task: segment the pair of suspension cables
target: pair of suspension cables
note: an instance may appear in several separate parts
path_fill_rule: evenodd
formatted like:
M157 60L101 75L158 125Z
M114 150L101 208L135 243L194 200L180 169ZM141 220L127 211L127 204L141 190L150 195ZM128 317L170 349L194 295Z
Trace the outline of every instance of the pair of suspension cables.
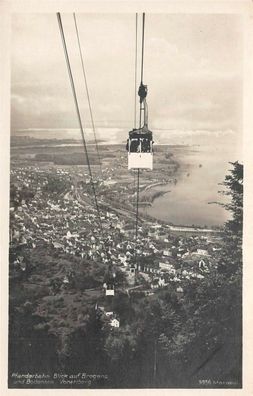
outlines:
M134 173L134 190L136 185L136 205L135 228L135 246L136 244L135 253L135 260L137 265L137 247L138 239L139 217L139 203L140 181L140 170L138 167L137 172L137 181L136 178L136 173ZM138 15L136 12L135 27L135 73L134 96L134 123L135 129L137 126L137 94L136 96L137 88L137 69L138 69L137 65L138 43ZM144 64L144 49L145 27L145 13L142 13L142 31L141 54L141 71L140 75L141 85L143 84ZM143 110L142 104L140 100L139 117L139 128L141 128L143 121L145 122L145 113L146 103L144 103L144 121L142 118Z
M101 233L102 237L104 237L103 227L96 189L91 167L87 145L85 137L84 128L82 119L75 85L69 56L65 37L64 30L60 13L57 13L57 18L63 46L69 77L73 96L82 140L84 152L86 159L90 179L90 183L92 188L97 216L99 229ZM91 121L94 137L97 153L99 162L101 177L102 173L101 159L99 153L95 127L90 98L88 87L87 78L84 65L82 49L81 48L76 16L73 14L74 21L79 50L79 54L81 59L82 68L89 108ZM103 248L105 251L106 257L110 264L111 261L110 256L103 243Z

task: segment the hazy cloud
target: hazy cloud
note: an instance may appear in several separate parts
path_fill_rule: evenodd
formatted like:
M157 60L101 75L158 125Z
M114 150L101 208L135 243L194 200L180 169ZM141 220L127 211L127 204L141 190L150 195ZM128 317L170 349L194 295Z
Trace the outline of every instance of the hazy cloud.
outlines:
M217 130L230 129L240 132L242 112L242 72L243 50L241 20L237 15L170 15L157 14L146 16L144 82L148 84L149 91L148 98L150 127L159 128L198 130L203 129ZM13 16L12 57L12 130L32 128L77 128L77 120L56 18L54 14L17 14ZM100 126L131 128L133 124L134 106L134 58L135 16L130 14L81 14L77 16L95 122ZM84 88L72 14L67 14L62 16L81 109L86 125L90 125L87 101Z

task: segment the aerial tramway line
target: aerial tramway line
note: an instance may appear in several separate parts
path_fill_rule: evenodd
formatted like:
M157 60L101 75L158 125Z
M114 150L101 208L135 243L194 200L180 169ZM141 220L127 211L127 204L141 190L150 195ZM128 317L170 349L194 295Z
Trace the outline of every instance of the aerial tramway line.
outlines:
M144 54L145 12L142 15L142 34L141 57L141 80L138 92L140 106L139 111L139 128L136 128L136 91L137 69L137 52L138 14L136 14L136 40L135 63L135 112L134 121L135 127L129 132L129 136L127 140L128 162L128 169L137 171L137 191L135 225L135 240L137 248L138 236L139 206L139 191L140 169L153 169L153 138L152 133L148 128L148 109L146 100L147 92L147 86L143 84ZM74 81L67 47L60 13L57 13L58 23L62 41L65 58L77 116L82 139L83 147L88 169L97 216L98 224L103 240L104 238L104 233L95 185L94 181L88 153L83 124ZM76 33L83 74L91 121L101 173L102 175L101 161L99 153L89 94L88 87L79 35L75 14L73 14ZM114 296L115 290L115 273L111 259L105 243L104 242L103 247L108 263L108 268L105 275L106 283L105 290L107 295ZM137 249L135 249L135 268L137 268Z
M138 233L139 223L139 201L140 179L140 171L146 169L153 170L153 134L148 127L148 108L146 99L148 90L147 89L147 85L144 85L143 81L144 71L144 50L145 28L145 12L142 15L142 30L141 53L141 64L140 83L138 91L139 101L140 105L139 110L139 128L136 128L136 109L137 61L137 48L138 26L138 14L136 14L136 33L135 66L135 102L134 121L135 127L129 133L129 137L127 140L126 148L128 152L128 169L137 172L136 199L135 240L135 263L132 264L131 271L135 271L138 267L137 258Z
M144 45L145 23L145 13L143 13L142 18L142 34L141 69L141 80L138 92L140 106L139 121L139 128L134 128L129 132L129 136L126 147L128 152L128 169L149 169L153 170L153 145L152 132L148 128L148 108L146 99L147 93L147 85L143 85L144 57ZM138 14L136 14L136 38L137 36L137 26ZM137 39L136 41L136 60L137 58ZM135 68L137 68L137 62L135 62ZM135 90L136 88L136 82L135 84Z
M102 238L105 242L104 232L102 222L100 209L98 204L98 200L93 176L90 161L85 137L84 128L79 105L73 76L70 61L66 42L64 32L62 21L60 13L57 13L57 18L62 41L64 53L68 71L69 78L76 110L79 126L81 134L84 152L88 168L89 175L92 188L97 216L99 230L100 230ZM93 131L96 145L97 152L99 160L100 170L102 175L101 162L97 142L95 129L90 100L86 75L84 65L82 52L80 42L78 29L75 14L73 14L78 45L79 49L79 53L81 61L83 74L88 102L92 126ZM106 243L104 243L103 248L108 264L108 268L105 277L107 277L106 295L114 296L114 282L115 274L110 256L106 247Z

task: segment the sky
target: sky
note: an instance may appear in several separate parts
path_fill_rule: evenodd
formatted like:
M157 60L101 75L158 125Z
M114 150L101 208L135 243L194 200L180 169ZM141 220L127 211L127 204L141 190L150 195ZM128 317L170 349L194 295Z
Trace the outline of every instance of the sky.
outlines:
M147 14L145 29L144 82L148 87L149 128L155 131L159 142L166 143L180 143L212 136L219 136L222 141L227 141L230 134L236 143L242 137L242 91L243 39L242 22L239 16L230 14ZM62 135L77 133L78 124L57 21L55 14L14 14L12 22L12 46L11 127L14 134L24 131L35 131L41 136L46 136L51 130ZM98 129L98 138L107 138L120 143L129 130L134 127L135 67L135 14L76 14L95 124ZM89 114L72 14L63 14L62 19L83 120L88 134L91 134ZM140 52L140 36L141 18L139 24L138 54ZM138 82L140 75L140 67L138 58Z

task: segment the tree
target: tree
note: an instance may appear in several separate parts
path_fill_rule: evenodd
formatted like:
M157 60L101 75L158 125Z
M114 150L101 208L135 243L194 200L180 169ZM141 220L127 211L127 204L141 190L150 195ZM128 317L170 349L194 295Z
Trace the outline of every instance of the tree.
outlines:
M167 357L164 365L170 370L170 376L175 386L181 381L181 385L189 386L195 385L199 378L218 377L224 380L234 381L238 388L241 383L241 338L242 334L241 327L241 295L242 241L243 207L243 166L235 161L232 169L222 185L227 189L221 193L227 195L231 201L221 205L231 212L231 219L225 223L223 233L223 247L221 252L217 252L215 259L216 263L205 276L202 280L185 282L184 287L184 294L183 311L177 311L180 317L176 318L175 314L168 320L168 324L160 319L158 343ZM173 358L173 366L169 364ZM184 378L184 385L182 381L182 373Z
M225 226L226 230L230 231L235 235L242 236L243 214L243 165L237 161L229 163L234 166L230 171L230 175L226 175L225 180L222 184L226 189L225 191L221 191L221 193L230 197L231 201L223 205L227 210L231 212L233 218L227 222Z
M136 352L136 338L132 330L129 326L125 326L117 329L112 329L105 340L104 349L107 356L107 362L108 371L110 382L110 386L115 387L131 387L135 379L136 373L136 363L134 359Z
M223 246L222 251L218 253L216 258L217 263L199 284L196 288L195 293L195 300L199 303L195 304L193 300L186 325L190 326L192 325L196 332L196 338L187 346L189 353L197 346L200 351L203 358L202 363L196 365L196 369L202 371L207 375L208 369L210 374L214 373L218 366L224 379L233 380L240 386L241 380L241 343L242 331L241 327L242 323L242 279L241 275L242 269L242 236L243 214L243 166L237 162L231 163L232 168L222 184L226 189L222 194L229 197L230 201L221 205L231 213L231 218L225 223L223 233Z
M64 369L68 372L77 372L81 370L85 370L90 373L102 372L106 366L105 361L106 356L103 349L105 340L104 341L105 336L103 330L103 322L101 318L94 309L94 306L86 311L81 323L73 329L73 330L68 336L63 344L63 348L61 352L63 356Z
M43 191L50 194L54 193L55 194L60 194L66 191L70 188L70 181L65 179L64 180L60 177L57 175L49 174L47 178L47 182L49 182L43 187Z
M237 162L231 163L234 167L230 170L230 174L225 177L225 181L221 184L227 189L220 193L227 196L230 198L230 202L221 205L230 212L232 217L225 224L223 235L224 247L219 262L219 269L221 273L232 275L238 275L241 273L242 261L242 250L243 204L243 165Z

